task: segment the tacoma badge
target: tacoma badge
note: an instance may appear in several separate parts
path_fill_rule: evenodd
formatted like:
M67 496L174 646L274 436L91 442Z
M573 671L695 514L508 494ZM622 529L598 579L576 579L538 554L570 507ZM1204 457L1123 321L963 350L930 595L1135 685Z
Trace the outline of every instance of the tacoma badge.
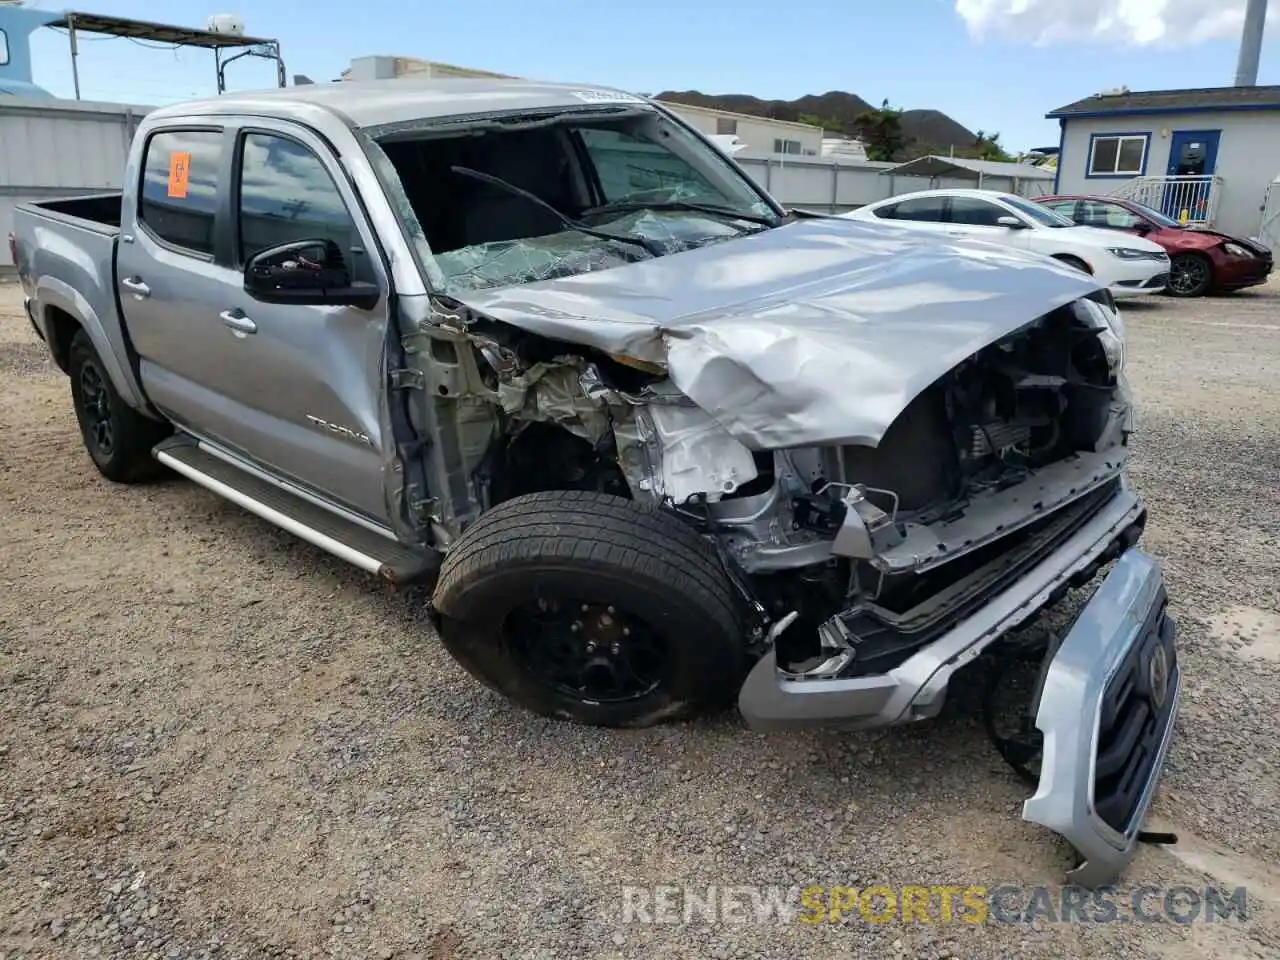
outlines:
M344 426L332 423L323 419L307 414L306 419L316 426L327 431L357 442L372 446L374 441L365 433L356 431Z

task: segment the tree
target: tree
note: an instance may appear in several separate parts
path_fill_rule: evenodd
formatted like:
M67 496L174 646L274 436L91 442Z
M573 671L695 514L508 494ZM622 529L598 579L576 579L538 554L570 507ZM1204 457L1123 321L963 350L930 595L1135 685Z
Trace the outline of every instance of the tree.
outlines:
M982 130L977 130L975 140L972 148L977 159L1007 162L1012 159L1005 152L999 142L1000 134L996 132L988 135Z
M829 117L824 119L815 114L798 114L798 122L820 127L826 132L839 133L845 133L844 124L838 119Z
M901 121L902 110L891 108L886 98L880 108L863 111L854 119L854 132L863 143L869 160L878 161L895 161L908 145L909 139L902 130Z

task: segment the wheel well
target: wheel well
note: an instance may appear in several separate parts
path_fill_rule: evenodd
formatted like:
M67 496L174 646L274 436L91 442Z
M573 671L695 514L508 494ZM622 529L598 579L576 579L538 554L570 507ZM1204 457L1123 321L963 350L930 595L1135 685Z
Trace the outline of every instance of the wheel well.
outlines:
M561 490L596 491L630 499L630 489L617 462L611 433L597 446L556 424L536 422L528 424L513 436L502 439L491 452L488 470L491 487L491 506L524 494Z
M1052 254L1053 258L1072 266L1078 268L1091 275L1093 274L1093 270L1090 264L1079 257L1071 254Z
M80 324L72 315L57 307L45 307L45 317L50 349L55 362L64 373L68 371L70 347L74 337L82 328Z

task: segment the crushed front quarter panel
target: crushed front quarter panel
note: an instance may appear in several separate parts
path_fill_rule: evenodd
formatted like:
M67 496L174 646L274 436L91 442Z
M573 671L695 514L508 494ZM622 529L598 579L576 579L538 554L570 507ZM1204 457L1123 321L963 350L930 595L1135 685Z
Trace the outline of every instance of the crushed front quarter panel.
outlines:
M673 384L751 450L845 443L876 444L897 416L921 391L965 358L1060 306L1101 289L1093 278L1046 258L984 244L940 241L870 223L835 218L807 220L684 252L564 278L457 294L475 312L549 338L666 365Z
M1023 817L1065 837L1083 859L1066 877L1071 883L1089 888L1111 883L1135 856L1140 830L1152 800L1172 738L1179 705L1181 683L1173 637L1174 623L1165 611L1163 581L1159 564L1137 549L1126 550L1088 602L1050 662L1036 714L1036 725L1045 738L1038 791L1024 803ZM1100 734L1103 700L1122 666L1133 673L1119 678L1153 717L1136 744L1141 764L1131 775L1133 798L1122 824L1107 824L1100 813L1095 788L1101 745Z

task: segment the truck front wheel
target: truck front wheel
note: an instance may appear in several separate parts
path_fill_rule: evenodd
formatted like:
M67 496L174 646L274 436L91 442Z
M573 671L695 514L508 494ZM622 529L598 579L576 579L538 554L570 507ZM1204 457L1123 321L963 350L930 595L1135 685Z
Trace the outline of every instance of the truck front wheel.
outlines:
M593 492L555 491L517 496L486 513L449 549L432 600L443 645L468 672L516 703L536 713L599 726L640 728L732 704L746 670L744 608L713 546L675 515L622 498Z
M171 432L168 425L143 416L128 406L117 391L89 337L79 330L71 341L68 358L73 404L86 449L100 473L114 482L135 483L156 478L164 469L151 455L151 449Z

